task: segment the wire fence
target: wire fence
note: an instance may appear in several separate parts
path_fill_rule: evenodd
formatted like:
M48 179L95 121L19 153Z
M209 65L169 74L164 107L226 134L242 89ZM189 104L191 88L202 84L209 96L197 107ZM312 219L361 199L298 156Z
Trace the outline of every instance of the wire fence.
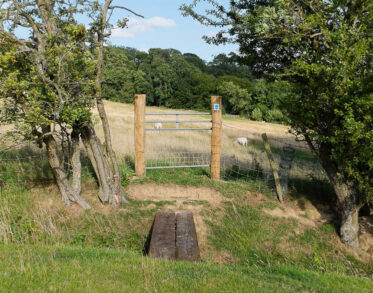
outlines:
M275 181L262 140L261 135L250 130L223 123L222 136L221 179L224 181L242 183L249 185L254 185L260 190L264 189L271 190L275 187ZM154 131L146 133L146 165L148 170L175 168L206 168L207 173L210 165L211 155L211 136L209 131L180 131L176 133L169 131ZM293 136L282 134L278 136L268 135L274 158L279 167L279 173L283 194L286 194L288 183L295 181L302 182L315 180L320 181L325 181L326 177L320 165L313 157L305 142L295 140ZM247 145L241 145L236 140L241 137L247 138Z
M221 179L227 182L252 185L261 190L272 190L275 184L273 174L260 135L246 129L223 123L222 140L221 171ZM172 131L149 131L146 135L146 165L149 172L155 172L159 169L184 168L205 168L208 176L211 157L211 133L207 130L190 131L182 129L176 132ZM45 151L29 143L10 148L2 147L0 151L0 187L6 184L21 184L49 183L54 181L52 173L48 163ZM274 158L280 168L280 177L284 194L289 181L326 180L326 176L318 162L314 159L305 143L295 141L293 137L285 138L280 138L273 135L268 135ZM243 137L247 139L247 145L242 145L237 142L238 137ZM178 121L180 128L189 128L188 122ZM130 150L127 155L134 156ZM291 151L291 159L288 158ZM163 125L167 126L168 121Z
M0 152L0 190L7 186L21 186L50 183L54 182L51 170L49 166L45 152L36 149L36 147L30 144L22 144L15 147L6 149Z

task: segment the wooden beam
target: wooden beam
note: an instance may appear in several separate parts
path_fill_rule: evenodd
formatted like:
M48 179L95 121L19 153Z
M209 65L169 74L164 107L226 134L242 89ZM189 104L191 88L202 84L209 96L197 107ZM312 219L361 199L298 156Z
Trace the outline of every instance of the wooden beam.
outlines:
M149 250L149 256L155 258L160 258L170 260L193 261L200 261L200 254L195 226L192 212L188 211L180 211L176 212L172 211L157 211L153 224Z
M155 216L153 225L153 229L151 237L149 252L149 256L155 258L159 258L171 260L176 260L176 248L175 244L176 230L176 223L175 212L171 211L158 211Z
M194 222L193 213L189 211L184 211L182 212L176 212L176 259L184 261L200 261L200 253L198 244L197 235Z

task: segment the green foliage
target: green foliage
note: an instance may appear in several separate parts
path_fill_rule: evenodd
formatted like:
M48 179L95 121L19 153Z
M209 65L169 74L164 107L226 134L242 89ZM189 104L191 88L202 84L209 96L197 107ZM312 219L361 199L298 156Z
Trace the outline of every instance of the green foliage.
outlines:
M266 115L266 119L264 120L269 121L280 122L285 121L285 118L283 113L278 109L269 109Z
M263 120L263 116L262 112L259 108L255 108L251 114L251 118L254 120L258 121L262 121Z
M341 189L337 185L345 184L358 193L354 203L373 202L373 117L373 54L373 11L370 0L353 1L347 0L336 1L332 0L323 1L313 0L300 1L280 0L258 1L231 1L227 8L215 1L207 1L213 7L204 14L197 14L195 10L198 0L189 5L183 5L181 9L185 14L193 17L202 23L214 26L222 22L228 25L214 37L206 39L210 42L219 44L231 41L238 44L240 53L239 60L250 67L257 77L271 77L281 81L281 88L286 90L288 94L280 96L281 108L290 121L294 131L306 139L332 179L337 191ZM259 100L263 100L262 90L257 90ZM346 195L339 194L341 202ZM266 111L260 108L266 118Z
M245 89L241 88L233 83L234 82L222 82L222 84L218 86L218 94L224 96L232 106L232 113L240 113L241 116L247 115L247 111L248 112L250 107L251 97L250 93Z
M35 44L31 42L25 42L18 40L10 31L0 30L0 95L2 102L0 106L0 123L15 123L15 133L22 135L25 139L34 140L40 139L40 131L52 125L52 131L58 126L69 128L78 121L82 124L90 120L91 116L90 109L93 104L92 97L95 91L94 83L95 63L94 55L85 47L89 36L84 26L70 22L66 11L60 11L58 29L55 33L46 34L37 40L40 45L39 50L35 49Z
M205 110L210 110L210 96L218 94L224 96L223 105L224 112L249 117L255 108L260 107L264 120L282 122L287 121L279 109L279 98L286 93L279 83L269 82L262 80L253 80L248 66L239 66L235 60L222 54L215 57L213 61L207 63L194 54L182 54L178 51L173 49L150 49L149 53L141 52L131 48L106 47L103 89L103 97L109 100L132 103L135 92L147 94L147 105L164 106L172 108L179 108Z

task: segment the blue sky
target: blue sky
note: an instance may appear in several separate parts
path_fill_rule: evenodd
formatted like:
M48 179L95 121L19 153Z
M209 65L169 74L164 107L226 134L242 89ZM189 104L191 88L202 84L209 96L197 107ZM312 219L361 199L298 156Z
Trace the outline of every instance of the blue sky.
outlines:
M237 46L233 45L220 46L208 45L201 37L206 34L210 35L217 31L217 28L202 26L196 21L189 17L183 17L179 9L180 5L184 3L189 3L193 0L128 0L124 1L120 0L116 0L113 4L125 6L144 16L144 19L135 17L129 13L122 10L117 10L112 19L115 24L118 18L129 17L131 18L127 28L123 30L114 30L110 42L114 45L132 47L141 50L147 50L150 48L173 48L185 53L195 53L203 59L210 62L215 54L226 53L237 50ZM221 3L228 3L228 0L221 1Z

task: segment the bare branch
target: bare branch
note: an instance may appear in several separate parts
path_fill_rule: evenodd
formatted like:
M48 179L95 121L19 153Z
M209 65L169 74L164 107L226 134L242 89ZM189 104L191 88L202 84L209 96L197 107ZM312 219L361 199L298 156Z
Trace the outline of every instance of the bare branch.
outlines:
M37 25L32 18L32 17L22 10L22 9L16 0L13 0L13 3L16 9L19 13L21 15L27 20L34 32L37 36L40 41L41 39L41 35Z
M109 10L120 9L125 10L131 13L136 16L143 18L145 17L141 15L126 7L120 6L111 6L107 9Z

